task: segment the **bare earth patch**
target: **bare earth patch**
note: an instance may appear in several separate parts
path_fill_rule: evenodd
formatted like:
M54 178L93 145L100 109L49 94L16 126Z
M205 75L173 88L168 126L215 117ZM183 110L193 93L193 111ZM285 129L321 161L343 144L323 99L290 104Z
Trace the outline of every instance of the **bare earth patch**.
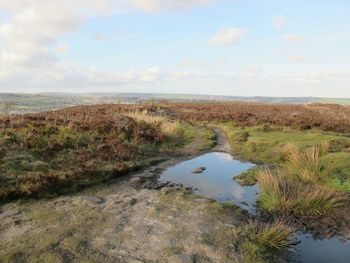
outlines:
M244 222L244 216L240 210L233 206L222 205L211 200L193 195L186 191L164 188L160 191L144 189L135 190L126 180L106 188L98 189L89 193L20 205L12 204L2 208L10 210L16 208L21 213L8 217L0 222L0 257L3 261L40 260L47 262L73 262L78 261L101 262L197 262L238 262L240 257L239 253L233 249L228 253L219 248L217 242L208 242L208 238L215 232L224 227L230 227L234 228Z

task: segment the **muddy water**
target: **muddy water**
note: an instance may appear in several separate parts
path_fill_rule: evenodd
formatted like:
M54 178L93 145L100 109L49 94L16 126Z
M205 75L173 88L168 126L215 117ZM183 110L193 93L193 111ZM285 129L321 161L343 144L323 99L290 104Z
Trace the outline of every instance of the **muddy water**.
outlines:
M256 214L257 211L256 206L257 197L259 189L257 185L242 187L232 178L255 166L254 164L233 159L230 154L218 152L206 154L191 160L185 161L166 170L160 176L160 181L170 181L174 183L182 184L186 187L194 187L196 193L202 195L221 201L233 201L239 206L252 214ZM313 238L312 234L297 232L296 237L300 242L294 249L296 253L289 256L288 261L291 262L316 263L350 263L350 241L343 241L337 237L322 240ZM202 166L206 168L201 174L193 173L193 170Z
M170 181L175 183L182 184L187 187L194 187L196 193L202 195L221 201L234 201L239 206L247 210L252 213L255 213L256 209L256 204L258 189L257 185L249 187L243 187L236 182L233 177L238 175L247 170L255 166L255 165L251 163L234 160L230 154L219 152L212 152L190 160L185 161L166 170L160 175L160 181ZM193 170L201 166L206 167L202 174L192 173Z

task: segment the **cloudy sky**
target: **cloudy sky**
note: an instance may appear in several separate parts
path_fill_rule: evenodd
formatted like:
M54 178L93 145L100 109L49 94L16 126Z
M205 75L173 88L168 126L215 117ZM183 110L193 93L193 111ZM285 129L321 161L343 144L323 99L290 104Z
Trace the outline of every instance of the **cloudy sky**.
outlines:
M350 97L350 1L346 0L161 0L0 0L0 92L133 92L190 93L253 96L295 96Z

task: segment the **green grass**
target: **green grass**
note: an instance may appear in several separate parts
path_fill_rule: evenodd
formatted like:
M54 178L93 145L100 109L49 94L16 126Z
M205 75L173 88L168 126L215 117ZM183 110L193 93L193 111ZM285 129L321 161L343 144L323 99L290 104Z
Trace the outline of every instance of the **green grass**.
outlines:
M254 161L258 163L275 163L279 164L284 162L285 160L283 153L286 144L292 144L301 148L305 148L326 142L330 143L331 150L335 152L342 151L347 148L350 143L350 138L342 134L327 132L323 132L319 130L310 130L304 131L294 130L290 128L276 127L271 127L267 130L266 127L248 127L246 128L236 127L231 123L227 123L220 125L226 133L234 150L241 158Z
M250 186L256 184L257 180L257 176L259 171L261 168L260 166L256 166L239 175L234 177L233 179L243 186Z
M262 126L244 128L235 126L231 123L221 124L228 136L234 152L241 158L267 164L275 169L272 171L263 171L257 176L258 171L254 169L246 172L236 178L241 184L252 185L258 179L261 191L258 199L260 207L271 212L281 212L293 214L300 216L309 215L322 215L331 213L348 203L347 193L350 189L350 137L346 134L341 134L330 132L324 132L316 129L303 131L280 127Z

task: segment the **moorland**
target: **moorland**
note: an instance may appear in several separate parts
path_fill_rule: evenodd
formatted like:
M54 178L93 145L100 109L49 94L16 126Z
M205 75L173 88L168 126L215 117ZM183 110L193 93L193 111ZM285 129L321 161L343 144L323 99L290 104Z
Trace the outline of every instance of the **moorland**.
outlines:
M188 103L162 102L131 104L109 104L71 107L52 111L17 115L11 114L0 117L0 245L0 262L23 262L27 260L41 262L276 262L285 260L297 242L294 233L302 229L324 238L340 237L350 239L350 107L334 104L270 104L239 102ZM160 171L183 160L214 150L229 152L234 158L254 162L257 166L235 178L242 185L259 185L260 190L257 203L259 215L251 215L231 202L221 202L197 195L189 188L158 182L157 177ZM222 141L228 144L228 148L221 145Z

